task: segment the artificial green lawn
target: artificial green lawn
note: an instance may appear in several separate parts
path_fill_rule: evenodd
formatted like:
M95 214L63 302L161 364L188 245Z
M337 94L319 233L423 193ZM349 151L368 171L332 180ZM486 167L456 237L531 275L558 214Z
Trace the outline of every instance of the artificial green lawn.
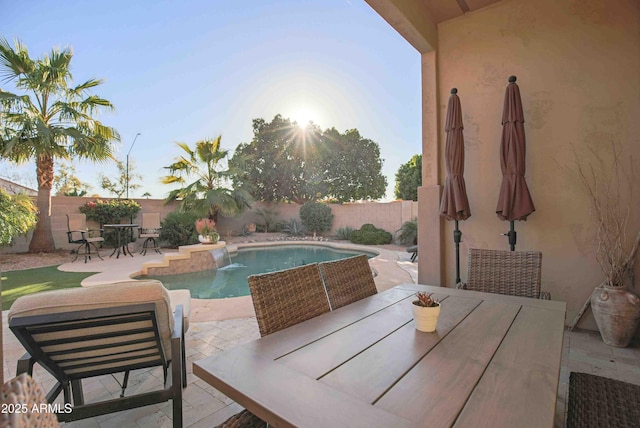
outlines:
M57 266L50 266L39 268L3 272L1 282L2 310L7 310L18 297L25 295L43 291L80 287L81 280L96 273L78 272L64 272L57 270Z

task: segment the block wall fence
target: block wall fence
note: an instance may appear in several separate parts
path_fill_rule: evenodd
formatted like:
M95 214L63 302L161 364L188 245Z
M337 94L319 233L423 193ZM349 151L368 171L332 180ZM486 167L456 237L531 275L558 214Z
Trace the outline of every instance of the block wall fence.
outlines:
M330 204L334 217L333 226L328 235L334 234L337 228L349 226L357 230L362 224L371 223L378 227L393 233L399 229L403 223L418 216L418 203L413 201L394 201L390 202L368 202L348 204ZM300 205L291 203L269 204L257 202L248 210L236 217L230 218L219 216L217 227L222 238L239 234L246 223L262 223L261 218L254 212L258 209L268 207L275 207L278 212L278 219L286 221L290 219L300 220L299 213ZM97 199L90 197L53 196L51 208L52 230L55 244L57 249L74 249L78 244L69 244L67 238L67 225L66 214L79 212L78 208L85 203ZM172 203L165 205L164 200L156 199L133 199L140 204L141 209L137 217L133 219L134 223L140 224L143 212L159 212L162 219L177 208L177 203ZM22 253L28 251L30 235L26 238L22 237L15 238L13 245L0 248L0 253ZM89 228L99 226L89 221ZM114 198L98 198L106 201Z

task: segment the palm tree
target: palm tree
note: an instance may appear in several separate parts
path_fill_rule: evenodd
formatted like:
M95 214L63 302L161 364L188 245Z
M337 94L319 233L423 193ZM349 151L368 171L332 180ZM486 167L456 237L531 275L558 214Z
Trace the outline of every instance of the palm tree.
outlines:
M15 48L11 47L5 38L0 38L0 72L4 82L14 81L16 88L25 93L16 94L0 89L0 155L18 163L35 160L38 185L38 193L36 205L38 209L38 220L29 248L29 252L47 252L55 249L51 227L50 209L51 203L51 192L54 180L54 163L56 159L85 158L94 161L102 161L112 158L112 142L119 141L119 135L115 129L104 125L92 116L102 109L114 109L110 102L95 95L89 95L87 91L101 84L101 80L91 79L75 87L71 86L70 64L73 54L70 48L52 50L50 54L35 60L30 57L26 46L19 39L14 42Z
M219 213L225 216L234 216L250 206L253 200L250 194L245 188L230 188L229 184L233 176L238 174L237 167L230 167L225 170L221 170L221 162L228 156L228 150L221 150L221 135L214 139L207 139L196 142L194 151L185 143L176 143L186 154L176 158L174 163L164 168L169 169L169 175L162 178L164 184L179 184L183 186L170 192L165 200L166 204L177 199L181 210L194 212L198 215L206 216L216 221ZM193 177L194 181L186 182Z

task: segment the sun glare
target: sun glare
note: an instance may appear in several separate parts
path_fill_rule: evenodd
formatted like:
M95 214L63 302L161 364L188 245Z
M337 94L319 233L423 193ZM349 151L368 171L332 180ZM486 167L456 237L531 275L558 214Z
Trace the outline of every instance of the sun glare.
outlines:
M298 126L305 127L310 121L316 123L318 119L317 114L312 110L306 107L299 107L294 110L291 114L291 120L297 122Z

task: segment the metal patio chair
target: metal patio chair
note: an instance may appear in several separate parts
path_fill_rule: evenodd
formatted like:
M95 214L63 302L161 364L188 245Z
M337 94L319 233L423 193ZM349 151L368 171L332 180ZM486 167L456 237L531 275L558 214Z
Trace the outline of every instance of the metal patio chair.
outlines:
M357 256L331 261L318 263L332 310L336 309L377 293L374 277L366 255L362 254Z
M537 251L511 251L476 249L471 248L469 252L468 261L468 282L461 287L471 290L518 296L550 300L550 293L541 292L541 273L542 253Z
M155 252L161 254L158 243L156 240L160 238L160 234L161 226L159 213L142 213L142 224L139 229L138 238L145 238L140 254L145 255L150 244Z
M91 259L91 255L95 254L102 260L103 260L99 253L97 243L104 242L103 229L88 229L85 214L66 214L68 230L67 232L68 238L68 242L72 244L80 244L75 251L76 255L72 262L73 262L81 255L83 255L86 262ZM93 254L91 251L91 246L96 250Z
M18 361L17 372L32 375L35 363L41 365L58 381L45 398L51 404L62 391L65 403L71 406L71 412L57 412L58 421L73 421L172 400L174 427L182 427L182 389L186 384L183 305L177 305L173 313L169 293L159 281L133 281L128 282L37 293L21 297L14 302L8 315L9 327L28 352ZM97 376L124 373L121 397L97 402L85 403L81 380ZM165 382L163 388L124 397L130 370L162 367Z

